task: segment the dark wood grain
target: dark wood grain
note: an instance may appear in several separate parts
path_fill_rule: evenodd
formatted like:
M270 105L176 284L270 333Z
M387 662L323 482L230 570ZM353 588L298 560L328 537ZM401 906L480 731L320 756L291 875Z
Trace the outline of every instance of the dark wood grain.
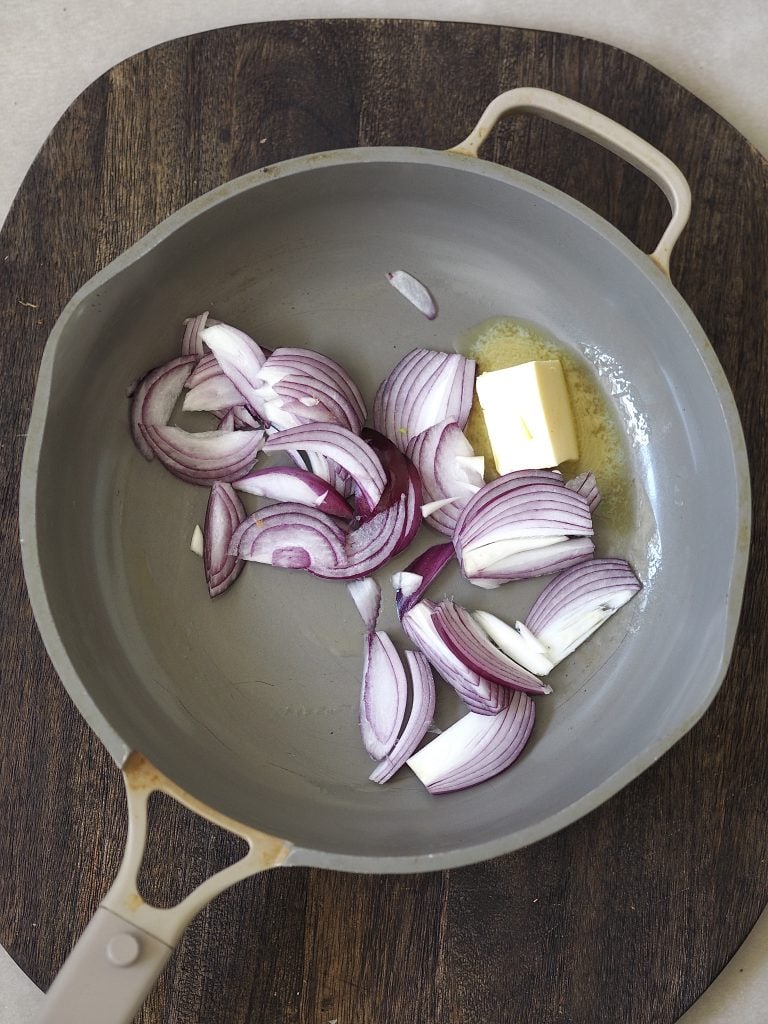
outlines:
M694 1001L735 952L768 898L766 807L768 703L766 481L766 347L768 340L768 172L765 161L729 125L675 83L626 53L577 37L493 27L407 22L337 21L243 26L177 40L131 58L95 82L63 116L29 171L0 237L0 452L0 604L2 615L0 710L0 940L35 981L47 986L116 872L126 828L120 774L74 710L51 669L31 616L21 573L16 527L19 465L37 366L48 333L65 302L93 273L183 203L237 174L302 153L361 144L405 143L445 148L466 135L485 103L501 90L523 84L554 88L614 117L656 144L680 165L693 187L694 213L673 260L675 281L713 342L737 396L755 474L754 548L741 628L732 668L717 699L700 724L643 776L587 818L530 849L464 870L418 877L363 877L298 869L259 876L222 896L194 922L139 1018L146 1024L327 1024L477 1024L598 1024L669 1024ZM493 158L543 178L589 204L647 249L655 244L665 217L664 199L642 176L595 146L539 120L522 117L504 124L493 139ZM184 858L156 855L146 871L152 891L180 892L236 854L236 843L171 805L158 816L158 843L184 848Z

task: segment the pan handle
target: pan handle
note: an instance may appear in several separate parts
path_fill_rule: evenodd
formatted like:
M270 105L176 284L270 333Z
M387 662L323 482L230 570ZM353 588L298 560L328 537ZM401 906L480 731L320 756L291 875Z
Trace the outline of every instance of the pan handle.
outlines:
M501 94L488 105L473 130L467 138L449 151L475 157L498 121L515 111L536 113L599 143L644 173L661 188L669 202L673 216L657 247L649 256L668 277L669 263L672 251L690 216L691 198L689 184L678 167L651 144L609 118L582 104L559 94L543 89L523 87L510 90Z
M191 920L205 905L231 885L261 871L283 864L293 848L289 843L243 825L211 809L164 776L139 753L131 753L123 768L129 812L128 834L123 862L112 886L47 993L37 1024L130 1024ZM137 880L146 844L148 798L153 791L162 791L199 815L246 840L249 848L243 858L205 880L175 907L159 909L144 902L138 890Z

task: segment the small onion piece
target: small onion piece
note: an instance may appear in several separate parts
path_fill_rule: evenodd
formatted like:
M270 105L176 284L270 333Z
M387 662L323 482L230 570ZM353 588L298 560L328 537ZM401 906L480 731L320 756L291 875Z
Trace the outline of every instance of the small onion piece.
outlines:
M565 483L566 487L582 495L588 503L591 512L593 513L602 500L593 471L587 471L570 480Z
M219 422L218 431L223 432L229 432L235 430L235 414L234 409L228 409Z
M512 690L482 677L451 651L439 635L432 620L432 615L435 605L427 600L421 600L402 615L401 622L406 635L422 652L445 681L452 686L470 710L482 715L496 715L510 703Z
M469 713L442 733L410 758L407 763L427 789L434 794L446 793L466 788L483 782L508 768L521 754L531 734L535 717L534 701L527 695L516 691L508 705L498 715L491 717Z
M442 533L452 536L462 509L472 495L482 488L485 482L482 471L478 472L473 449L458 424L450 420L444 420L412 438L407 446L406 453L418 470L421 478L425 502L433 506L423 513L432 527Z
M348 582L347 588L368 632L374 632L380 611L381 599L381 589L377 581L372 576Z
M350 474L369 507L373 508L378 504L387 481L386 475L380 459L362 439L345 427L329 423L323 424L301 425L283 430L271 436L264 446L265 453L280 451L302 451L323 455L335 462Z
M360 725L364 748L374 760L378 760L386 756L394 746L401 729L406 712L407 696L407 678L400 658L388 634L383 631L367 632L365 639L365 650L360 702Z
M225 412L242 403L243 399L239 391L227 376L221 371L215 375L208 377L187 390L182 407L185 412L198 411Z
M396 606L400 619L414 605L420 601L428 588L442 570L454 556L455 552L451 542L444 542L430 547L419 555L401 572L392 576L392 582L396 592Z
M397 364L379 387L374 400L373 421L375 429L384 435L404 453L411 439L434 425L446 420L456 422L461 430L465 426L471 408L475 363L456 353L451 354L423 349L413 349Z
M474 620L504 654L536 676L546 676L554 665L547 655L545 647L522 622L516 622L514 627L487 611L479 610L472 613Z
M437 633L451 652L471 669L492 682L531 694L545 694L551 692L551 688L494 646L487 634L477 623L470 612L454 603L453 599L446 599L433 610L432 619Z
M204 537L203 555L206 578L210 596L215 597L226 591L237 578L242 570L243 562L235 556L230 555L229 549L233 534L245 519L246 515L243 505L230 484L217 481L213 485L209 499L203 533Z
M202 558L204 553L204 536L199 524L196 524L194 528L190 544L190 550L195 554Z
M176 358L150 371L137 383L131 394L130 415L131 434L138 449L147 460L154 459L154 450L144 435L142 427L152 425L166 426L186 382L195 366L195 356L188 355Z
M356 433L360 432L367 413L362 397L355 383L343 367L328 357L312 351L295 348L279 348L272 352L260 371L258 395L266 414L277 428L283 429L309 422L331 422L346 427Z
M220 367L214 354L209 352L199 358L196 365L185 386L190 389L205 381L217 376L223 372Z
M203 356L204 351L201 333L204 329L208 320L209 313L207 311L195 317L187 318L184 322L184 332L182 342L182 356L187 356L191 355L199 358Z
M546 587L532 607L525 624L545 648L548 657L555 665L567 657L637 593L643 588L627 561L616 559L596 559L558 574Z
M261 416L262 409L257 393L260 382L258 375L267 358L266 354L254 340L242 331L226 324L220 323L204 329L201 333L202 339L214 354L221 370L230 380L247 404Z
M424 284L403 269L387 273L387 278L393 287L430 320L434 320L437 315L437 307L433 297Z
M412 698L411 710L401 735L391 750L377 766L371 774L368 780L381 784L386 783L406 762L415 751L426 733L434 715L436 699L433 673L426 658L422 653L406 650L405 655L410 673Z
M308 471L293 467L270 467L253 471L247 476L233 482L234 489L279 501L295 502L317 508L326 513L348 520L352 518L352 510L345 500L323 480Z
M143 424L141 428L143 435L157 457L170 472L186 482L196 484L211 484L217 480L227 482L243 476L252 466L263 444L264 435L261 431L233 432L209 431L192 433L170 426L154 426Z
M261 509L246 519L232 537L229 552L243 559L288 568L298 568L314 571L320 566L344 565L346 533L335 519L320 511L295 503L283 502Z

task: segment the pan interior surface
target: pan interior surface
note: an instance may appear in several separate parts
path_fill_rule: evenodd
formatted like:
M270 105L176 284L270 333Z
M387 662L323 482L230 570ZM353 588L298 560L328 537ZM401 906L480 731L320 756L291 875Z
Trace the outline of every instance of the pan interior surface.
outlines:
M651 262L589 211L525 177L479 162L418 151L361 151L334 159L305 158L273 173L257 173L193 204L194 216L178 216L88 285L64 313L49 344L50 394L41 428L34 499L36 548L47 606L71 667L56 666L78 704L85 691L116 734L190 792L234 818L307 848L383 871L391 858L461 859L462 852L482 846L488 855L514 848L594 806L671 745L702 713L719 686L733 635L734 566L747 539L739 465L715 360L692 316ZM384 788L366 781L373 766L361 748L356 715L362 659L362 625L344 585L261 565L248 565L230 592L210 601L200 560L188 550L193 527L204 519L208 491L182 483L135 451L127 427L126 387L146 370L178 354L182 318L204 310L245 330L266 347L293 345L322 351L347 366L371 408L375 388L396 362L416 345L451 351L474 324L496 315L531 320L590 361L626 432L635 502L633 521L597 537L598 554L629 558L645 590L551 676L554 694L537 700L537 723L527 750L513 768L475 790L432 798L406 769ZM544 580L484 592L462 582L453 566L431 591L508 618L523 617ZM388 285L385 272L405 268L428 284L439 304L439 317L429 323ZM389 577L421 548L444 538L424 529L415 545L378 574L383 593L382 627L405 648L392 606ZM444 727L461 714L459 701L440 683L437 722Z

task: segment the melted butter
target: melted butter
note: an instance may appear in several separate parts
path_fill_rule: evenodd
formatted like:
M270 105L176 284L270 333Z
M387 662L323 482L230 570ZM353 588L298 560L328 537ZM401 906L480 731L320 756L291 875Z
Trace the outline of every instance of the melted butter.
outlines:
M631 529L634 517L634 501L628 445L617 414L600 385L596 372L588 361L534 325L518 319L499 317L484 321L466 335L461 346L463 353L476 360L478 373L501 369L533 360L559 359L563 367L574 417L580 458L561 464L560 469L568 479L590 469L595 475L603 500L595 513L595 522L609 521L613 530ZM465 432L476 453L486 458L486 480L496 479L497 474L482 411L475 396Z

